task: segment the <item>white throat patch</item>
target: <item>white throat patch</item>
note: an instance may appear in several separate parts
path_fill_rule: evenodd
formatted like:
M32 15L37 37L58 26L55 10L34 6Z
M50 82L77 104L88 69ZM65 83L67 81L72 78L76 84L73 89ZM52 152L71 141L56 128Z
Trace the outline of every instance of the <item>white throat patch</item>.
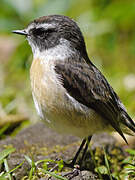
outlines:
M54 47L47 49L41 52L37 46L36 47L29 41L30 46L31 46L34 58L35 59L45 59L46 61L53 60L63 60L69 58L74 55L75 55L75 51L71 49L70 44L70 42L68 40L64 39L60 39L60 43Z

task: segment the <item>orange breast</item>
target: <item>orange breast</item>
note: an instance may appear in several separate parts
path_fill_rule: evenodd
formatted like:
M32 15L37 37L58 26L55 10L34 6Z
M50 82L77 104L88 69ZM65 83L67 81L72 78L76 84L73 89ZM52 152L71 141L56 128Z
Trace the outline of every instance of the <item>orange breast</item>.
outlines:
M32 92L36 97L38 101L41 101L43 95L42 94L43 89L42 85L42 81L44 74L42 64L41 64L39 59L34 59L31 66L30 72L30 76L31 84Z
M62 87L58 79L54 70L54 65L53 63L48 61L48 62L44 60L43 62L39 59L34 59L30 70L30 76L31 82L32 92L39 104L40 106L41 104L42 108L46 108L46 110L51 111L55 109L56 109L56 107L57 103L62 102L61 97L62 99L62 93L63 95L65 90L60 87Z

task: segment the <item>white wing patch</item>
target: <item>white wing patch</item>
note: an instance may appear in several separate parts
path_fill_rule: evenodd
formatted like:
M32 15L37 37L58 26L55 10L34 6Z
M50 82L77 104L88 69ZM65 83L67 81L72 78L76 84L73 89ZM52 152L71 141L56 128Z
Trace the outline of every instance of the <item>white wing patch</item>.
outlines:
M41 119L44 119L44 117L41 106L39 104L33 92L32 94L33 98L36 110L38 114Z

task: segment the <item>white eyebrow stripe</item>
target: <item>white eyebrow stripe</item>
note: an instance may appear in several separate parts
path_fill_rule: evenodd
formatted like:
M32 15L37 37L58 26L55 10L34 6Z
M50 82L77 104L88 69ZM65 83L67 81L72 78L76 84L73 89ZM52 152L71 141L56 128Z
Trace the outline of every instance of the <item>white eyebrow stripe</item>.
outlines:
M35 27L38 28L45 28L43 29L55 28L56 26L56 24L52 23L54 24L43 23L45 24L40 24Z
M35 28L35 27L34 23L32 23L29 25L28 26L25 30L27 31L25 32L29 32L31 29Z
M42 24L35 24L33 23L31 24L25 29L27 33L28 32L30 32L28 31L34 28L38 29L39 28L43 28L47 30L47 29L51 28L55 28L56 26L56 24L55 23L51 24L46 23Z

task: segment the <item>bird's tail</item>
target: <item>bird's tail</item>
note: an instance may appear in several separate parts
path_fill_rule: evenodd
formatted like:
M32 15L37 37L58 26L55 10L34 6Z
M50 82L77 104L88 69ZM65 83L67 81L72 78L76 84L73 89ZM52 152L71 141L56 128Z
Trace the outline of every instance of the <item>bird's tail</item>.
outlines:
M122 126L122 128L124 132L125 133L131 135L135 135L135 123L132 119L127 113L126 111L122 111L121 122L124 126Z

